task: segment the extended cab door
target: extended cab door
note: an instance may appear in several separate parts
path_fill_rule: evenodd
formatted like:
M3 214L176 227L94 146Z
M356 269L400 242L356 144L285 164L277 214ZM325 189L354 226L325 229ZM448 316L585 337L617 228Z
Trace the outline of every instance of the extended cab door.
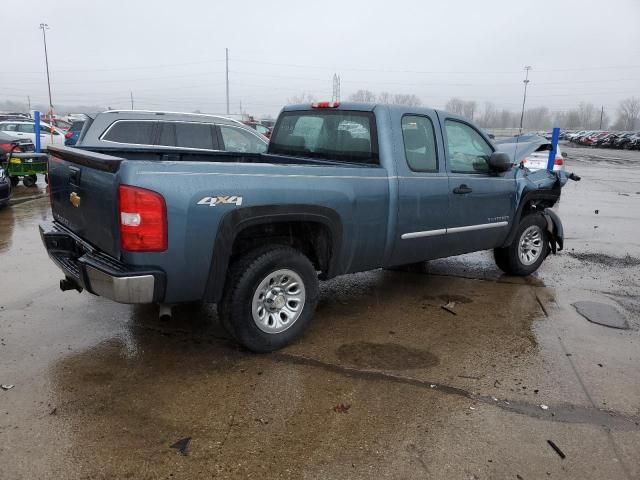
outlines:
M450 255L493 248L502 244L506 237L515 211L515 170L498 174L489 171L487 160L495 149L474 126L460 119L446 116L441 118L443 131L447 163L449 195L449 213L446 224Z
M417 262L441 256L446 249L446 221L448 209L448 180L445 167L443 142L439 129L439 123L435 111L419 109L421 113L410 113L395 109L390 110L394 134L394 145L401 147L395 151L398 181L398 216L394 248L389 265L399 265Z

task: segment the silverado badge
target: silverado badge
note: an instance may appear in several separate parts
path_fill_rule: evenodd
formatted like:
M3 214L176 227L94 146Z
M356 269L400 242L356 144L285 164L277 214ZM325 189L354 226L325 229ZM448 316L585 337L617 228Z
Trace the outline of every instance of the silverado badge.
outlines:
M81 202L81 198L76 192L72 192L69 197L69 200L72 205L77 208L78 207L79 207Z

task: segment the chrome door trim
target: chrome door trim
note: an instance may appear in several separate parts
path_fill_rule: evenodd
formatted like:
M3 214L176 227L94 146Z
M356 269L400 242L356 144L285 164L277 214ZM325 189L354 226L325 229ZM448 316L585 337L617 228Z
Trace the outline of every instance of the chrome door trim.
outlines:
M478 230L508 226L508 221L503 221L499 222L472 225L442 229L405 233L401 235L401 239L409 239L427 237L445 234L458 233Z

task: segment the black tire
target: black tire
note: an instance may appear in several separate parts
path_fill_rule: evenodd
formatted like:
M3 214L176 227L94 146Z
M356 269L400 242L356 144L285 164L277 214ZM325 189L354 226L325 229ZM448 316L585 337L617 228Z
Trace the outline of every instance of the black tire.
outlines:
M494 258L497 266L504 272L509 275L522 276L530 275L538 269L549 253L549 241L547 229L547 223L544 217L540 214L531 214L522 218L517 228L513 242L509 246L494 249ZM527 254L522 254L526 257L521 256L520 247L525 240L531 247L528 254L532 263L525 261ZM534 235L527 240L524 238L528 235ZM532 241L531 238L538 238ZM537 237L534 236L537 231Z
M37 175L26 175L28 176L24 176L22 181L24 186L29 188L37 186L36 185L37 179Z
M11 176L10 178L10 182L12 186L12 187L16 187L18 185L19 181L19 177L17 176Z
M45 184L48 184L49 183L48 174L45 174L44 177Z
M303 332L312 320L319 299L319 286L317 273L313 265L306 256L291 247L274 245L269 247L262 247L249 252L234 262L229 271L222 300L219 305L218 312L223 325L238 343L252 351L260 353L270 352L286 346L301 336ZM275 272L282 269L290 270L300 278L304 287L305 300L300 313L294 321L283 332L271 333L262 330L254 319L252 311L254 295L262 282Z

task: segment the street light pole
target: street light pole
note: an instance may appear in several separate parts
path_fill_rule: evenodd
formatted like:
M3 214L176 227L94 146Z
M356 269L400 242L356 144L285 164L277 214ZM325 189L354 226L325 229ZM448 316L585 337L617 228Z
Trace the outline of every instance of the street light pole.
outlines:
M229 52L228 48L225 48L226 60L226 111L227 115L230 113L229 108L230 110L229 101Z
M48 88L49 99L50 109L49 116L51 122L53 119L53 108L51 91L50 78L49 68L48 61L48 56L46 38L46 31L50 27L45 23L41 23L39 28L42 30L45 56L46 69Z
M525 66L524 69L526 73L524 81L524 88L523 103L521 115L519 131L519 135L523 134L522 133L525 108L526 99L527 87L529 82L528 77L529 71L533 68L530 66Z

